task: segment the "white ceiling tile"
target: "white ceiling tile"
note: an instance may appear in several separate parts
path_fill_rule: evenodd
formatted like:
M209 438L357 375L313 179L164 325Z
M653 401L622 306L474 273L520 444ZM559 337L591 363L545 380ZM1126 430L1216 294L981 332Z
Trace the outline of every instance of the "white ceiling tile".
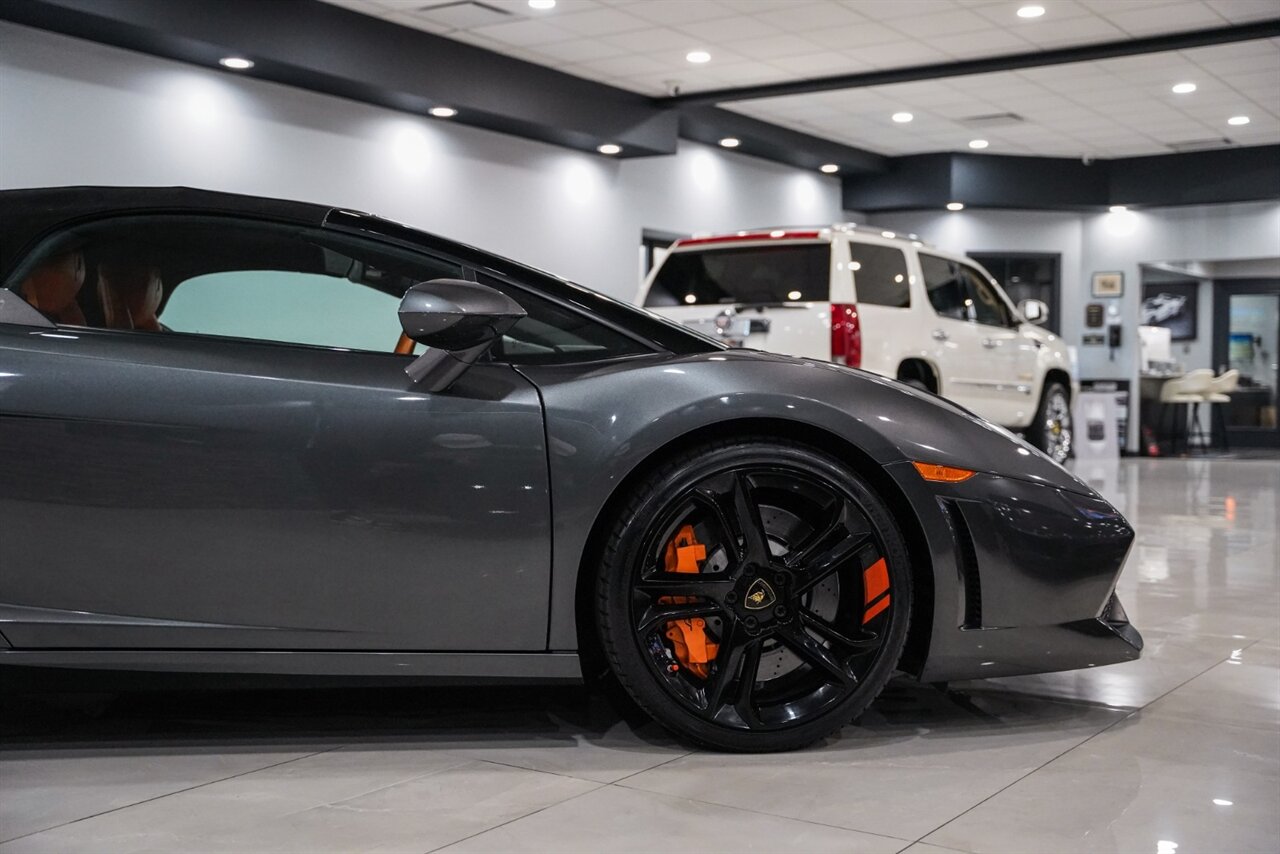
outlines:
M532 49L543 57L542 63L554 66L588 61L616 55L619 49L607 43L603 40L583 38L537 45Z
M678 53L681 57L690 50L701 46L697 39L688 34L669 28L647 28L638 30L598 37L600 43L612 46L615 50L619 49L632 53L657 53L661 52Z
M967 33L959 37L946 35L923 39L924 43L957 58L973 58L999 54L1020 53L1032 50L1036 47L1011 31L996 29L990 29L984 31Z
M898 42L890 44L864 46L846 51L852 56L862 61L877 67L893 67L946 61L947 56L934 48L917 42Z
M869 22L864 24L820 30L806 33L805 38L826 48L854 48L869 45L876 45L903 41L904 35L898 31L874 22Z
M1225 26L1227 22L1211 8L1198 0L1198 2L1133 4L1120 7L1118 11L1106 13L1103 18L1133 36L1146 36L1178 29L1190 30L1198 28L1209 28Z
M719 0L661 0L643 0L643 2L627 2L624 6L629 13L663 26L675 26L698 21L727 17L735 14L735 10Z
M993 25L986 18L972 11L961 9L956 9L951 11L927 15L913 16L909 19L896 21L895 26L900 32L917 37L938 36L952 36L960 39L967 33L990 29Z
M530 20L514 20L514 21L478 28L474 31L497 41L519 46L527 46L566 40L574 35L542 21Z
M842 0L845 6L871 20L888 20L910 16L950 11L961 7L953 0Z
M851 26L866 23L865 17L838 4L829 2L793 2L776 10L755 15L757 20L783 31L800 32L837 27Z
M807 76L832 75L848 73L865 70L867 66L861 63L854 63L847 55L837 52L817 52L811 54L773 58L769 63L794 75Z
M580 71L596 72L615 77L632 76L646 74L665 73L666 69L664 65L658 61L645 56L631 55L604 58L581 63L577 63L570 67L576 73Z
M740 55L753 58L762 59L820 53L825 49L806 38L788 33L766 37L727 42L727 46L734 52Z
M1019 29L1017 34L1041 47L1053 47L1092 42L1118 41L1127 38L1126 33L1103 19L1091 16L1052 22L1052 26Z
M740 40L770 36L776 33L776 29L754 18L740 16L678 24L676 28L713 43L720 41Z
M1280 5L1274 0L1208 0L1208 5L1224 18L1232 23L1243 23L1257 19L1274 18L1280 16Z
M650 28L651 22L629 14L617 8L601 8L595 10L558 16L552 22L557 27L573 34L587 36L600 36Z
M444 34L452 32L454 27L431 20L419 15L401 12L393 12L383 15L382 19L392 23L435 34Z

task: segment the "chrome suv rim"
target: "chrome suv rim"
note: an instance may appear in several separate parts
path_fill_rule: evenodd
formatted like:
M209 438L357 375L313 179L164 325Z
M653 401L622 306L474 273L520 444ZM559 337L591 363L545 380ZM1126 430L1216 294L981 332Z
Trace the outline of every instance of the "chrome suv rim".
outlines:
M1044 434L1046 438L1046 453L1059 464L1065 462L1070 454L1072 438L1072 426L1069 402L1064 392L1053 390L1047 401L1045 411Z
M714 724L742 730L776 730L803 723L854 694L879 659L892 614L890 579L882 539L856 498L841 487L806 472L774 466L744 466L707 476L672 500L645 533L631 579L632 628L643 658L661 687L683 708Z

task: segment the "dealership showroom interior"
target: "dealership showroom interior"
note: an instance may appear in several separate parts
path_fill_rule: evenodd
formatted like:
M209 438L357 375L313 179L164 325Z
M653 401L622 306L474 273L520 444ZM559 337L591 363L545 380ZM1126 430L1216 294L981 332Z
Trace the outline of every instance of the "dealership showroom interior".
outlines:
M1236 854L1280 851L1280 0L0 0L0 852L744 852Z

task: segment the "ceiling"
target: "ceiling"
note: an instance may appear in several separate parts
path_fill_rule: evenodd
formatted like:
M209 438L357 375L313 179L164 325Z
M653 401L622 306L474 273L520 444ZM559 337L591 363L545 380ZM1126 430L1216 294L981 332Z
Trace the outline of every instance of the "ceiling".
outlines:
M639 93L663 97L678 85L683 93L1062 48L1247 23L1280 16L1278 0L1037 0L1047 14L1030 20L1017 17L1018 0L559 0L552 11L535 11L523 0L324 0L329 3ZM728 110L888 156L965 149L972 138L989 139L988 153L1105 158L1160 154L1192 148L1280 143L1280 40L1263 39L1187 50L960 77L724 103ZM689 64L684 55L695 48L711 53L710 63ZM1197 83L1196 93L1175 96L1169 87L1184 80ZM974 118L1013 113L1022 120L972 122ZM889 117L900 110L914 114L912 123L896 124ZM1249 125L1228 126L1227 118L1247 114Z

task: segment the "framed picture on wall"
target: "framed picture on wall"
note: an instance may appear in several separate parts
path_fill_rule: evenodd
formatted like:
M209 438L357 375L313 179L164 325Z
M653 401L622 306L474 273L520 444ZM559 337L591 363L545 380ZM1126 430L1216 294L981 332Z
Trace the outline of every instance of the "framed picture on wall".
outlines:
M1123 288L1124 276L1123 272L1095 272L1092 277L1092 285L1091 294L1093 298L1119 297L1123 295Z
M1172 341L1196 340L1197 336L1197 295L1198 283L1194 282L1146 283L1143 288L1143 298L1141 316L1143 325L1157 326L1170 329Z

